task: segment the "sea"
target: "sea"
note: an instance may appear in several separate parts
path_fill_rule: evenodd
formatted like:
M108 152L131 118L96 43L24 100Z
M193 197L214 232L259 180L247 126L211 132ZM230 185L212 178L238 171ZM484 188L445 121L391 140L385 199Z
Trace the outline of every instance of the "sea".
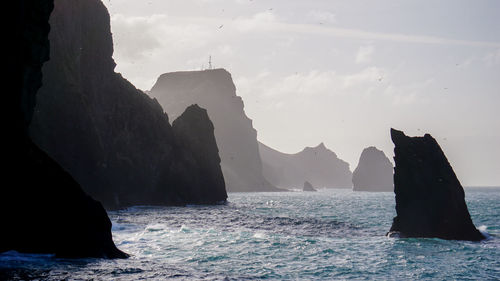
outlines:
M120 260L88 259L71 260L55 258L51 255L33 255L8 252L0 255L0 278L12 280L254 280L262 279L271 280L500 280L500 188L466 188L466 201L473 220L477 228L487 235L488 239L482 242L450 241L438 239L406 239L385 237L395 215L395 198L392 192L372 193L338 189L329 189L312 192L252 193L230 193L228 204L215 206L162 207L139 206L108 213L114 225L112 229L114 240L118 247L132 256L128 259Z

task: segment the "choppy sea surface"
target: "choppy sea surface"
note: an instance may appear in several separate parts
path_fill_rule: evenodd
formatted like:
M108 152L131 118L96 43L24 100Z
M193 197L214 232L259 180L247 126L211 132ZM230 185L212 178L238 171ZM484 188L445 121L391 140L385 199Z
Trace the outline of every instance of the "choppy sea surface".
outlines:
M229 204L217 206L162 207L136 207L109 213L113 226L113 236L118 247L132 256L127 260L109 260L93 259L71 260L57 259L49 255L27 255L10 252L0 255L0 279L25 280L160 280L170 279L191 280L251 280L258 279L281 280L470 280L500 280L500 188L466 188L466 199L474 224L489 236L488 240L481 242L449 241L438 239L398 239L385 237L395 214L395 201L393 192L379 193L353 192L349 190L323 190L315 192L257 193L229 193Z

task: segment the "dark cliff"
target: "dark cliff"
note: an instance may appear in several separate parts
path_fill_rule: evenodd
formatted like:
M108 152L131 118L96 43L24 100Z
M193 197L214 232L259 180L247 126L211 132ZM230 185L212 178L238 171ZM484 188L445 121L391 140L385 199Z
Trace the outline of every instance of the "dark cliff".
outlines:
M187 173L192 170L197 172L176 177L182 179L189 179L190 182L181 185L189 187L182 191L184 192L183 197L195 203L203 204L225 200L227 197L223 175L220 166L220 159L214 135L214 128L212 123L209 118L206 110L201 108L197 105L192 105L186 109L184 113L175 120L172 125L173 131L179 142L185 149L179 150L183 154L180 158L185 159L183 167L189 167L178 171L181 173Z
M206 109L215 127L215 135L220 152L222 170L224 175L227 191L276 191L277 189L266 180L262 174L262 165L258 150L257 133L252 125L252 121L246 116L242 99L236 95L236 89L229 72L223 69L214 70L196 71L168 73L161 75L149 93L152 97L156 98L168 113L173 117L178 116L191 104L197 104Z
M48 22L53 6L53 0L21 0L15 2L14 15L16 19L13 27L15 31L12 40L13 51L9 60L9 74L8 85L13 91L8 96L8 104L5 111L9 117L7 125L3 128L6 135L3 142L7 147L3 156L5 165L2 169L2 176L4 183L1 190L0 217L2 224L2 239L0 239L0 252L11 250L30 253L50 253L62 257L76 258L81 257L124 258L128 256L117 249L113 242L111 232L111 223L102 205L84 193L76 181L44 152L33 143L28 135L28 129L33 113L37 92L41 84L43 63L49 59Z
M360 157L357 168L354 170L352 182L354 191L394 191L393 176L393 168L392 164L383 151L379 150L374 147L369 147L364 149Z
M315 147L307 147L303 150L295 154L286 154L273 149L259 142L259 149L264 167L264 175L271 183L279 187L300 187L306 180L316 187L337 188L350 188L352 185L352 175L348 163L338 158L334 152L325 147L323 143Z
M99 200L108 208L118 208L136 205L178 205L196 203L199 199L185 197L184 190L192 187L177 183L191 184L190 178L180 179L176 177L198 177L196 170L189 170L189 166L183 166L186 162L182 157L190 152L183 153L178 150L184 149L175 138L167 116L157 101L151 98L136 88L119 74L114 72L115 64L112 58L113 48L109 14L100 0L77 0L71 1L55 0L55 9L51 18L52 30L50 34L52 58L43 68L43 86L40 91L31 129L31 134L35 142L67 170L82 186L90 195ZM212 203L225 200L223 196Z
M484 239L483 235L476 229L472 221L466 205L464 191L451 166L436 140L428 134L423 137L408 137L403 132L391 129L391 137L395 147L394 151L395 169L394 179L396 199L396 209L397 215L394 219L390 232L398 232L400 237L433 237L454 240L469 240L476 241Z

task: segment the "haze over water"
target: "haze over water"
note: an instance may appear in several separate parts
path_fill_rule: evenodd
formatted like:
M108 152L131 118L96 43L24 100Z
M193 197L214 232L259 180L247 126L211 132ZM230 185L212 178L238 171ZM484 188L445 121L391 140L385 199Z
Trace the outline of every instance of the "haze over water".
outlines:
M323 142L354 169L363 149L374 145L392 159L393 146L389 136L389 128L401 129L411 136L429 133L437 139L463 184L467 186L500 186L500 124L498 112L500 105L500 19L500 2L493 0L479 1L435 1L422 5L421 1L413 0L402 3L387 0L365 1L216 0L112 0L104 1L110 12L117 70L139 88L149 90L161 74L174 71L207 68L210 55L214 67L227 69L232 75L239 95L243 98L246 113L252 120L261 142L282 152L295 153Z

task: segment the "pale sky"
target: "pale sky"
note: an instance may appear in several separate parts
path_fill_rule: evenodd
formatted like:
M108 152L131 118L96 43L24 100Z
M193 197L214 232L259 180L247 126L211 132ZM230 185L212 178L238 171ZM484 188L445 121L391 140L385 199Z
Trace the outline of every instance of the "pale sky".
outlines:
M391 127L405 131L409 135L421 135L426 132L431 133L439 142L463 185L471 186L500 185L500 0L448 1L317 0L103 0L110 12L115 49L116 70L140 89L149 90L161 73L183 70L197 70L208 65L208 56L212 56L214 66L231 72L239 95L244 99L246 115L252 119L260 141L280 151L294 153L322 142L355 169L362 149L375 145L392 158L394 149L388 132Z

